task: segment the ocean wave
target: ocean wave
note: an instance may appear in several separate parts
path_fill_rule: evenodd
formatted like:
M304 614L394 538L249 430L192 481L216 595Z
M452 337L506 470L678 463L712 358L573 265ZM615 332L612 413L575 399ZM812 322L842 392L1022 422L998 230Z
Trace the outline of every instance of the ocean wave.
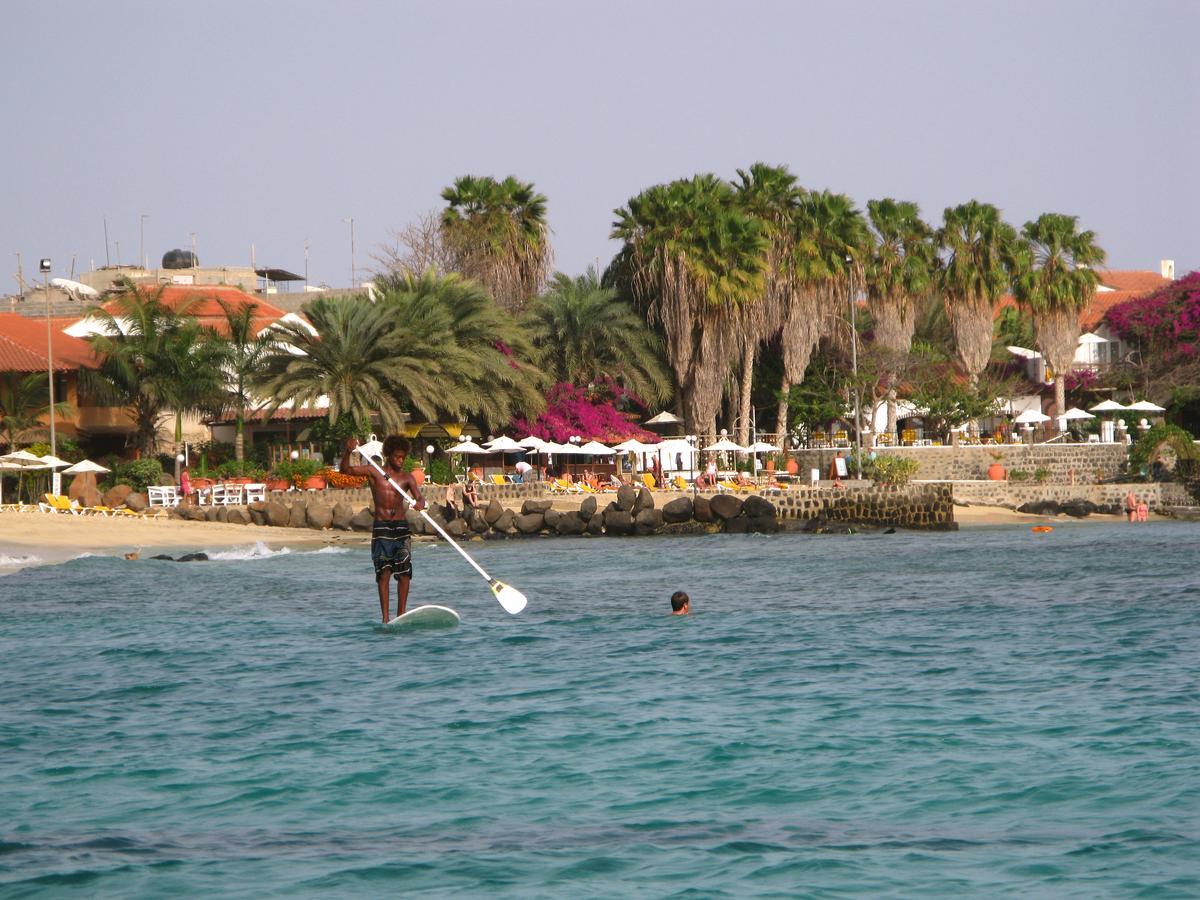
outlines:
M210 560L223 561L242 561L260 559L268 559L285 555L330 555L342 554L350 552L349 548L334 546L326 546L316 550L308 551L297 551L285 546L277 549L270 548L265 542L260 541L249 547L236 548L220 551L206 551Z
M266 559L289 554L293 552L289 547L283 547L273 551L265 542L259 541L250 547L236 548L223 551L205 551L210 560L235 561L258 559Z

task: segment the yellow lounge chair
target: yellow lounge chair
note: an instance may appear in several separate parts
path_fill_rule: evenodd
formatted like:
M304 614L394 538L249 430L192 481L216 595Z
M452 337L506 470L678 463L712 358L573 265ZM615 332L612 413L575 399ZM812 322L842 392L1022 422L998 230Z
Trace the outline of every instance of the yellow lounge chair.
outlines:
M47 493L44 494L45 502L39 504L39 508L44 512L63 513L71 515L78 515L82 514L82 509L76 502L71 500L66 496Z
M642 473L642 480L645 487L651 490L655 490L657 486L657 483L653 475L649 473Z
M506 485L509 483L503 474L491 474L491 480L492 484L500 486Z
M686 492L689 488L687 481L681 476L674 476L674 485L678 490Z

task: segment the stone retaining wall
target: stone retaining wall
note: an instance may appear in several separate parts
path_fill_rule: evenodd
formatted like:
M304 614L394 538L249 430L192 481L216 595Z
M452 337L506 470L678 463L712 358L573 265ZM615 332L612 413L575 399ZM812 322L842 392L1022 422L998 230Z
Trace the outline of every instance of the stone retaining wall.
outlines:
M1050 501L1062 504L1074 501L1087 501L1107 512L1122 512L1126 493L1132 490L1137 497L1147 503L1152 511L1161 512L1167 507L1187 505L1190 501L1184 485L1169 482L1093 485L1030 485L999 482L972 482L952 484L954 502L1006 507L1016 509L1027 503Z
M1119 444L1060 444L922 447L879 447L874 450L879 455L888 454L916 460L920 466L913 478L928 481L950 481L984 479L991 464L998 461L1010 472L1014 470L1024 471L1031 481L1037 470L1044 469L1048 474L1045 482L1061 484L1092 484L1116 479L1124 470L1127 459L1127 446ZM810 469L818 468L824 478L828 473L831 462L839 451L835 449L800 450L792 454L800 466L800 477L805 479Z

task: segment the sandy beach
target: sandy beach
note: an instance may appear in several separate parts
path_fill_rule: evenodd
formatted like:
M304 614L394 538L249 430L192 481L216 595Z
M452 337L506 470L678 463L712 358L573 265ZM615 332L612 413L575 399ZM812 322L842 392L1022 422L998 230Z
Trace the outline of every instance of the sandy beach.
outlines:
M188 521L179 519L141 519L0 512L0 572L11 571L29 563L29 556L42 563L65 560L84 553L119 556L136 551L145 556L160 552L187 552L253 545L261 541L272 548L310 546L360 541L366 536L344 532Z

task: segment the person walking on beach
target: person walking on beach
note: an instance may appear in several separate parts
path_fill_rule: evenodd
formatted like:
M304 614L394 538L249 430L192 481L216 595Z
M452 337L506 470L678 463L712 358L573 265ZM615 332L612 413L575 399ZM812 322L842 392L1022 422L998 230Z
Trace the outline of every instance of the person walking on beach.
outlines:
M397 617L405 613L412 573L411 550L411 534L405 517L406 501L388 482L389 477L413 498L415 510L425 509L425 502L418 484L404 468L404 462L409 450L409 442L398 435L389 435L383 443L384 468L387 478L370 465L350 466L350 454L360 443L352 437L346 441L340 471L345 474L368 477L374 501L371 553L376 578L383 624L389 622L389 580L394 577L397 583Z
M688 615L690 612L690 599L687 593L680 591L676 591L671 597L672 615Z

